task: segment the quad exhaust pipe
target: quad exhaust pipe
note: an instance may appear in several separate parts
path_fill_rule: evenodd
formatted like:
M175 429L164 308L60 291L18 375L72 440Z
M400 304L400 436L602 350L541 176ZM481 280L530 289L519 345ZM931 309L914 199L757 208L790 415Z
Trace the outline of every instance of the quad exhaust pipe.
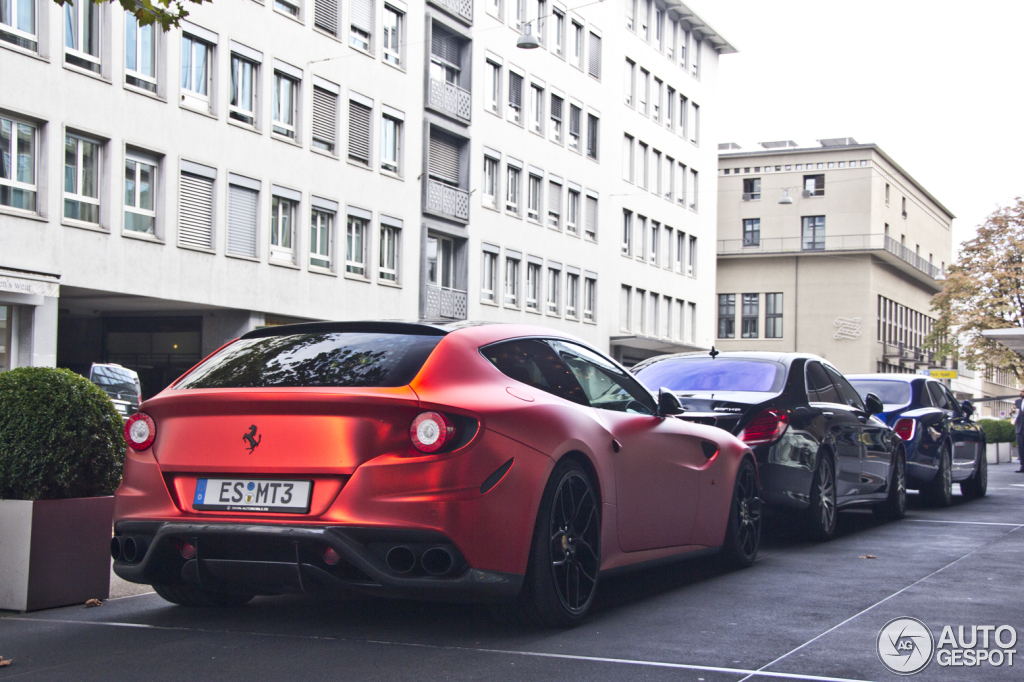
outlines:
M447 549L443 547L432 547L424 552L421 558L421 566L426 573L432 576L442 576L448 574L452 569L455 563L453 554Z
M130 536L114 536L111 540L111 556L115 561L122 560L129 563L134 563L141 560L145 555L148 546L148 542L145 538Z
M416 556L412 549L403 545L399 545L391 548L387 553L386 558L386 563L389 569L396 573L403 574L409 573L415 568L416 562Z
M438 577L449 574L455 566L455 557L451 550L441 546L431 547L418 556L414 549L404 545L397 545L388 550L385 559L387 567L396 574L407 574L412 572L419 566L423 572L431 576Z

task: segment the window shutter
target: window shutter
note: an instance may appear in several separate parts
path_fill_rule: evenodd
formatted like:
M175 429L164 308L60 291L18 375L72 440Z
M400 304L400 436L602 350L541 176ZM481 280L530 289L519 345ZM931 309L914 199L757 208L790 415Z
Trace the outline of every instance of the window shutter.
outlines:
M552 94L550 107L551 117L554 120L561 121L563 116L562 110L563 108L563 98Z
M182 172L180 176L179 195L179 228L178 239L179 245L208 249L212 248L213 208L213 180L193 174Z
M227 252L252 257L256 256L256 242L258 191L235 185L229 185L228 200L227 239Z
M509 101L510 105L517 108L521 108L522 104L522 88L523 80L522 76L513 72L509 72Z
M581 113L581 109L573 105L570 105L570 118L569 123L570 133L576 136L580 136Z
M337 36L337 18L338 4L337 0L315 0L314 7L314 22L316 27L333 35Z
M350 4L350 18L352 26L363 30L372 34L374 10L373 12L374 0L352 0Z
M453 34L449 32L435 22L432 27L431 44L431 54L457 67L461 67L461 41Z
M337 96L327 90L314 86L313 93L313 112L312 129L314 139L323 143L329 151L334 151L336 139Z
M598 150L598 118L592 115L588 115L587 155L596 158Z
M459 182L459 149L453 140L432 133L429 143L429 168L430 174L457 186Z
M349 115L349 146L348 153L349 157L366 164L370 164L371 109L357 102L350 100Z
M601 38L593 33L589 33L589 47L588 62L590 75L600 78L601 64Z
M550 213L561 215L562 184L551 182L550 181L549 186L548 209Z
M597 197L587 196L586 201L586 230L588 234L596 235L597 231L598 215L598 202Z

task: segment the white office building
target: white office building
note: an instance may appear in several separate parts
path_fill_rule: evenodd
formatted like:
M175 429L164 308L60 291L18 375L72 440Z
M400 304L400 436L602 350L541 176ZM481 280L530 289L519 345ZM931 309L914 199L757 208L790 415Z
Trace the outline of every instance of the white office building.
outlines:
M710 346L714 330L717 141L713 96L719 54L735 50L678 0L608 0L574 9L555 0L265 0L219 0L194 8L178 30L143 28L115 3L7 0L0 9L0 368L57 364L82 371L93 361L118 362L139 371L148 396L224 342L255 327L301 320L396 319L476 319L543 324L579 335L629 363L659 350ZM516 47L528 31L541 45L536 50Z

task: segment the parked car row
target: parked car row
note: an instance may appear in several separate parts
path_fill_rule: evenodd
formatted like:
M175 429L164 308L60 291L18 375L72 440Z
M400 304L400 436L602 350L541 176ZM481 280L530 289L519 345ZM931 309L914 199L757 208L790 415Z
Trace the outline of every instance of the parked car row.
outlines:
M838 507L869 503L892 518L904 514L909 444L876 417L888 407L877 396L861 396L833 367L811 356L670 356L629 371L574 337L540 327L487 324L428 325L388 322L302 324L256 330L220 349L140 408L126 423L127 451L123 481L115 496L114 572L127 580L151 585L167 601L188 606L239 605L259 594L353 592L431 599L489 601L522 621L566 626L588 615L601 576L701 553L715 553L734 566L751 566L761 545L762 503L810 508L819 537L832 535ZM914 444L914 476L925 476L933 448Z

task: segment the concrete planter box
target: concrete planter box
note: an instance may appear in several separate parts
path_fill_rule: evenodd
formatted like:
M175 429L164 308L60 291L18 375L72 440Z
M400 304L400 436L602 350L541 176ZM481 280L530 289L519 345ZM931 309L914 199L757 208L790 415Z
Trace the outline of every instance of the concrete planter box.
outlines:
M1014 462L1018 462L1018 453L1016 445L1008 443L987 443L987 461L991 464Z
M26 611L83 603L91 598L106 599L109 595L110 555L109 551L114 503L114 497L105 497L34 501L0 500L0 609Z

